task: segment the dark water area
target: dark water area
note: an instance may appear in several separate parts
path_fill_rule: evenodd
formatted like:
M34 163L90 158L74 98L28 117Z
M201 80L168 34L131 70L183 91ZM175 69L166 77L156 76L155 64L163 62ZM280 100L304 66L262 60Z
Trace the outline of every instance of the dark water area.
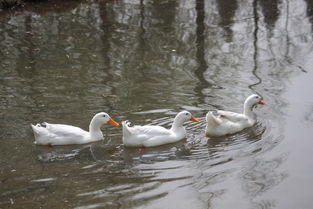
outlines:
M181 208L200 209L204 208L309 209L313 208L313 144L312 140L313 112L313 44L312 40L313 2L307 0L291 1L249 0L245 1L211 0L126 1L52 1L29 3L22 8L0 11L0 208L71 208L80 209L103 208ZM35 145L30 123L45 122L71 124L87 130L91 117L97 112L106 111L118 122L128 119L134 124L154 124L170 127L174 116L181 110L189 110L201 123L186 123L187 138L177 143L147 149L127 148L122 145L122 127L103 126L104 140L93 144L49 147ZM235 135L218 138L207 138L204 133L206 112L217 108L241 112L245 98L252 93L259 93L268 104L254 110L259 117L256 125Z

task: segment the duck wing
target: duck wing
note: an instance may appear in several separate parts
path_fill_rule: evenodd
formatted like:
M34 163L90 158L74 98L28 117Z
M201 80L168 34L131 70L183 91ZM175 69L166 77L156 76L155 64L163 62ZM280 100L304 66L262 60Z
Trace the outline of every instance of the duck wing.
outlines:
M161 126L146 125L144 126L136 126L132 127L133 133L138 134L142 134L154 136L159 136L170 135L171 132L167 129Z
M84 142L84 140L89 138L89 133L77 127L71 126L72 125L55 124L41 123L43 124L31 125L31 126L34 132L35 138L35 143L37 144L46 145L50 144L51 145L57 145L76 144L80 144Z
M238 122L248 120L248 118L244 115L242 114L229 111L225 111L219 110L217 112L218 117L219 117L224 120L224 119L228 120L232 122Z
M89 133L87 132L82 129L81 128L69 125L59 124L54 124L44 123L44 124L46 127L47 131L51 134L58 136L65 136L80 137L84 136Z

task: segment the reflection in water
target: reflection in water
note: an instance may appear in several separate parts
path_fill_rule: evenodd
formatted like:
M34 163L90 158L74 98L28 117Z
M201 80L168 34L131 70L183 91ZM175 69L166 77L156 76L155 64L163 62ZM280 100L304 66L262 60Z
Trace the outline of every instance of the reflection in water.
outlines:
M232 30L231 28L233 24L235 13L238 7L238 4L236 0L218 0L217 2L216 0L217 6L217 7L220 17L219 25L225 30L226 34L225 35L227 43L232 41Z
M252 71L253 75L257 78L257 82L251 85L249 85L249 88L253 89L253 86L256 86L262 83L262 79L257 75L258 65L258 39L259 25L258 20L259 22L259 16L257 8L258 4L258 0L254 0L253 3L253 7L254 25L254 29L253 36L254 40L253 41L254 51L253 58L254 62L254 66Z
M312 48L311 3L307 1L217 1L213 0L177 1L131 1L74 2L68 1L66 9L48 2L0 17L0 92L0 116L4 122L0 123L0 208L13 207L22 208L230 208L234 202L241 208L275 208L276 199L263 197L284 181L289 174L278 170L288 157L276 152L284 138L284 128L288 115L287 110L288 104L283 96L289 81L298 71L307 60ZM174 114L181 109L187 109L201 120L198 124L186 123L188 138L177 143L149 149L125 148L122 144L121 129L104 126L105 140L94 144L48 148L34 145L29 124L38 121L57 122L74 125L87 129L91 115L100 111L107 111L119 121L129 119L135 124L154 124L170 127ZM205 116L208 109L216 108L237 111L242 110L242 101L254 90L263 95L269 105L256 110L260 115L258 123L253 127L231 136L211 139L204 136ZM306 126L311 120L311 114L306 113Z
M274 171L281 165L283 160L284 160L284 156L280 156L282 157L271 159L270 161L258 160L252 162L247 169L248 170L243 171L242 177L244 180L244 188L250 196L256 196L264 192L273 187L279 183L286 177L286 173L278 173Z
M34 73L36 63L35 50L35 45L33 42L32 20L32 15L27 15L25 18L25 33L23 39L24 39L24 43L22 44L21 42L21 45L25 44L27 46L21 46L19 56L23 56L18 58L18 60L22 63L17 63L16 70L22 78L23 77L31 77L35 72Z
M107 3L105 2L99 2L99 11L101 19L101 23L100 27L102 32L101 37L102 44L101 51L102 57L104 61L104 63L110 63L110 58L107 53L110 49L110 41L109 43L111 32L110 23L110 19L108 16L107 7ZM106 67L102 70L106 70L110 69L110 66L105 66ZM109 76L108 75L108 80L109 80L113 77Z
M272 36L273 30L275 28L275 24L279 16L279 14L278 3L281 1L275 0L262 0L258 2L262 8L262 12L264 16L264 21L266 25L266 27L269 31L270 32L270 36Z
M205 44L205 29L204 20L205 16L204 7L204 0L197 0L196 3L196 10L197 14L196 21L197 25L196 34L197 40L196 38L197 50L196 55L199 67L195 70L195 74L198 78L200 82L199 83L200 85L207 84L205 87L211 87L210 83L206 81L203 75L207 68L208 67L205 58L205 52L204 48ZM202 86L198 85L195 90L195 91L200 93L203 88ZM200 94L198 98L203 98ZM203 103L203 100L199 102Z
M305 0L306 4L307 4L306 7L306 12L307 16L313 26L313 23L313 1L309 0ZM313 29L313 28L312 26L312 31Z

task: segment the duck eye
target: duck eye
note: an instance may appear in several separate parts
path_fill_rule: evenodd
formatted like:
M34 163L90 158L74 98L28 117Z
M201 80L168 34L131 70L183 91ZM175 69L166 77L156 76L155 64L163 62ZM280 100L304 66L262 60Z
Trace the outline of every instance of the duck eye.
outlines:
M188 113L184 114L188 116Z
M103 115L103 117L106 117L106 115Z

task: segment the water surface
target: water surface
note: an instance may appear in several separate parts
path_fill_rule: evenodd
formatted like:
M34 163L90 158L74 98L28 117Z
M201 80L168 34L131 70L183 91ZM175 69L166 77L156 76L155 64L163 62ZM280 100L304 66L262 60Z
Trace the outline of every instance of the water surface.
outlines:
M161 208L296 208L307 209L312 208L313 164L310 156L312 152L313 97L310 91L312 87L312 32L313 6L311 1L262 1L190 0L134 1L69 1L65 4L55 1L27 5L23 8L12 11L0 11L0 168L0 208ZM116 121L129 120L134 124L155 124L170 127L173 117L183 109L191 111L202 122L185 124L188 134L187 138L177 143L143 150L123 147L120 127L103 126L105 140L87 145L56 146L51 149L33 144L34 138L29 123L43 122L72 124L87 129L91 118L96 112L107 111ZM243 100L251 93L260 93L268 104L254 110L258 115L258 123L253 127L231 136L214 139L204 137L205 117L206 112L216 108L237 111L242 111Z

